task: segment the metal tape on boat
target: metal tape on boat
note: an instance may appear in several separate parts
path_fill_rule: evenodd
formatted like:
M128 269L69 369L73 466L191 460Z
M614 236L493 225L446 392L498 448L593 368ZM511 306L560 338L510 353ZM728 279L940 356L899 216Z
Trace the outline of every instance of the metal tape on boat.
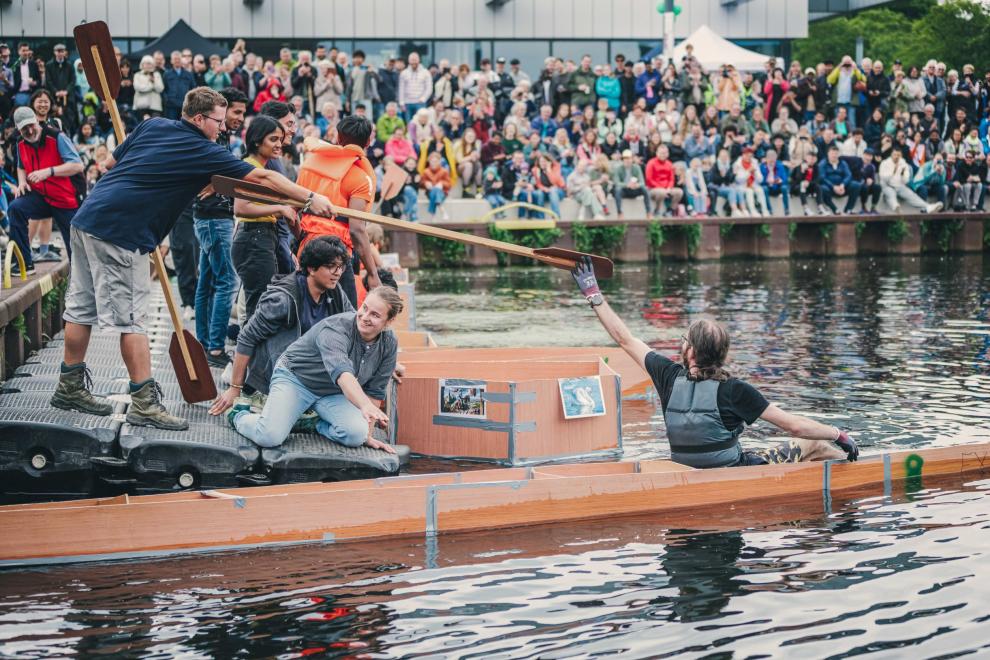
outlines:
M531 432L536 431L536 421L522 422L512 424L510 414L510 422L497 422L497 421L457 417L440 415L434 415L432 422L434 425L467 428L472 428L496 432L509 432L513 430L520 432Z
M892 491L892 466L890 454L886 453L882 455L883 465L884 491L884 496L888 498L891 497Z
M536 401L536 392L525 392L513 393L511 390L509 393L487 392L483 393L482 398L486 401L494 403L526 403Z
M825 460L823 463L823 484L822 488L823 496L823 507L826 514L830 514L832 501L831 494L831 486L830 488L832 460Z
M617 420L617 448L621 451L623 447L622 416L622 385L621 376L616 373L615 380L615 384Z

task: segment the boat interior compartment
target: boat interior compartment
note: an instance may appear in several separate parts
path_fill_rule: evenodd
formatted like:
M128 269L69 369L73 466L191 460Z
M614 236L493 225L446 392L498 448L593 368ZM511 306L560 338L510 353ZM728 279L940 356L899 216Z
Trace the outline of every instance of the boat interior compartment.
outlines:
M394 440L410 446L413 453L434 457L479 459L511 465L521 465L615 455L621 452L621 378L602 359L592 356L562 358L556 361L511 360L469 361L455 352L438 357L430 350L428 359L408 361L402 384L394 389L395 409ZM583 390L580 400L568 392L570 387ZM505 351L502 356L511 356L513 351Z

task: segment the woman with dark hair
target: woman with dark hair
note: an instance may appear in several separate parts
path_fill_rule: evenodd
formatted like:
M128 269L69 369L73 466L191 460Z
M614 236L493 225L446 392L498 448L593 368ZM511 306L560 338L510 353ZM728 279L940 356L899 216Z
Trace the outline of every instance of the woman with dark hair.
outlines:
M42 88L37 90L31 95L29 105L33 109L38 120L39 125L43 128L50 127L58 131L63 131L63 126L61 120L53 114L55 106L54 97L48 89Z
M277 271L276 251L278 247L278 240L276 224L278 217L284 217L294 223L296 216L295 209L287 205L261 204L234 199L234 213L240 224L232 244L231 255L235 270L242 283L246 302L246 320L250 319L262 294ZM281 156L284 130L276 120L264 115L259 115L253 118L245 134L246 161L256 168L265 169L268 162Z
M372 438L369 432L370 424L386 427L389 419L379 406L385 397L386 387L396 367L398 342L388 326L403 309L403 301L396 290L380 285L369 292L358 311L342 313L323 319L290 345L276 363L271 379L269 395L260 414L251 413L245 404L235 405L227 414L228 421L240 433L261 447L278 447L284 442L302 413L311 407L319 418L315 431L329 440L348 447L367 446L394 454L392 446Z

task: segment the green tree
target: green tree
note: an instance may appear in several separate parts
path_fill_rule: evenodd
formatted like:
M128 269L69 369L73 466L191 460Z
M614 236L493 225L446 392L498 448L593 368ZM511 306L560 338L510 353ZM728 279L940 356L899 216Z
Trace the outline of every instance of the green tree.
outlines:
M927 59L935 59L945 62L949 68L960 69L964 63L973 64L979 72L990 68L990 8L973 0L952 0L943 4L932 7L929 12L916 23L909 44L916 55L911 60L922 62Z
M879 59L888 64L898 58L908 61L913 57L907 42L914 26L912 21L902 14L885 8L862 11L851 17L842 16L811 24L808 39L796 40L792 47L793 56L805 66L813 66L817 63L829 59L837 62L844 55L854 56L858 36L864 39L864 54L874 59Z

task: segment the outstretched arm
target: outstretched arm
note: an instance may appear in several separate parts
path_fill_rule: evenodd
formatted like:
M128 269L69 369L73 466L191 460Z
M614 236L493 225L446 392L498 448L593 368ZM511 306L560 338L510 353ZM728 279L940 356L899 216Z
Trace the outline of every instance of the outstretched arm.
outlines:
M645 368L645 356L653 350L644 342L633 336L625 324L611 308L601 295L590 257L584 257L582 261L577 264L571 273L583 296L592 303L596 303L600 298L601 304L593 304L593 308L603 326L613 340L641 367Z
M775 404L770 404L759 418L775 425L793 436L810 440L833 441L845 452L851 461L857 460L859 452L858 445L849 435L836 427L823 424L812 419L784 411Z

